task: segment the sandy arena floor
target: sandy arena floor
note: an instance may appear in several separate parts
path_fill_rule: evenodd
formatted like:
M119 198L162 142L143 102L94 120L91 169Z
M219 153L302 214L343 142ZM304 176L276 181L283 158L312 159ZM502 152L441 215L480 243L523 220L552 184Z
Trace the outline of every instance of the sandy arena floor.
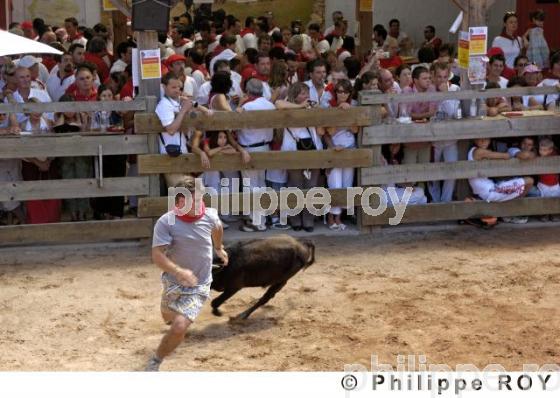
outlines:
M208 305L189 334L188 340L164 363L161 370L320 370L341 371L346 363L369 364L372 352L378 354L382 362L396 364L396 354L425 354L429 362L446 364L469 363L482 367L489 363L500 363L510 370L520 370L522 363L560 363L560 246L557 239L560 228L524 229L484 231L466 227L459 231L421 233L375 237L317 237L318 262L305 272L298 274L267 306L256 311L245 324L230 324L226 316L219 318L212 316ZM0 370L140 370L166 330L159 315L159 271L149 262L148 249L130 247L126 249L72 254L61 260L49 260L49 251L39 255L44 264L0 265ZM245 289L221 307L227 315L236 315L264 292L259 289Z

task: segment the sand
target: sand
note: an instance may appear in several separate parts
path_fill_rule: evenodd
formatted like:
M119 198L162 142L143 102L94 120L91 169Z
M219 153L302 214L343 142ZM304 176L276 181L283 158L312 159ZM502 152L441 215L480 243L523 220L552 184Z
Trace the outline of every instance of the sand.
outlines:
M263 289L245 289L223 305L224 317L214 317L207 306L191 329L187 339L162 366L162 370L241 370L342 371L345 364L356 363L369 366L371 354L379 355L380 362L396 365L396 355L425 355L429 363L454 365L462 363L471 363L481 368L490 363L499 363L509 370L520 370L524 363L560 363L560 248L557 236L560 228L500 230L484 231L466 227L458 231L353 237L317 237L317 263L304 272L296 275L268 305L258 310L244 324L231 324L227 318L240 312L263 293ZM142 369L166 329L159 315L159 271L150 263L148 247L127 247L68 255L55 261L49 259L51 252L38 254L34 262L0 266L0 370L132 371Z

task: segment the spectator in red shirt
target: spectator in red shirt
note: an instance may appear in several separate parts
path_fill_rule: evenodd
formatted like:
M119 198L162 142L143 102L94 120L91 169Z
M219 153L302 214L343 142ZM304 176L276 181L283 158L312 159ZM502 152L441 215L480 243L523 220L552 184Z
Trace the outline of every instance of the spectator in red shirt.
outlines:
M85 60L92 63L96 65L99 78L102 83L106 81L109 78L110 70L107 64L103 58L106 54L106 44L102 37L93 37L88 43L87 50L88 50L85 54Z
M424 47L432 47L437 58L438 56L439 58L439 50L442 44L442 40L438 37L435 34L435 27L431 25L429 25L425 27L424 32L424 36L425 40L422 45Z
M251 78L256 76L257 72L256 67L258 60L258 56L259 54L257 50L253 48L248 48L245 52L243 59L243 65L241 74L242 78L242 82L241 86L244 87L245 82Z
M94 85L94 81L95 69L90 65L85 63L77 66L76 77L76 82L67 89L66 94L70 95L74 97L75 101L97 101L97 91Z
M393 72L401 65L404 63L401 58L398 54L399 48L398 41L392 37L387 37L385 42L386 48L389 53L389 58L381 59L380 64L383 69L387 69Z

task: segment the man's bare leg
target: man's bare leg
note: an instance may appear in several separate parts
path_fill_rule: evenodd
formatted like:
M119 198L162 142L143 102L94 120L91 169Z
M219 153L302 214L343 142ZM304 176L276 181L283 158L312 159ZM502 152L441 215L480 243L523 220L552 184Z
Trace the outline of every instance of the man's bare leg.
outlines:
M163 337L158 347L154 356L150 360L146 369L146 371L155 371L159 370L159 366L165 357L172 353L175 349L175 348L181 344L188 328L192 322L182 315L168 310L162 310L162 316L165 322L171 325L170 328Z

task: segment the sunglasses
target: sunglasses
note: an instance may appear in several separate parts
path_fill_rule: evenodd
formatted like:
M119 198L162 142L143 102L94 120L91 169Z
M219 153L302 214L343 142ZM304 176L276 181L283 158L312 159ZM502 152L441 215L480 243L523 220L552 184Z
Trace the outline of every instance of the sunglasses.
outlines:
M349 92L347 91L341 90L337 90L336 93L341 94L349 94Z

